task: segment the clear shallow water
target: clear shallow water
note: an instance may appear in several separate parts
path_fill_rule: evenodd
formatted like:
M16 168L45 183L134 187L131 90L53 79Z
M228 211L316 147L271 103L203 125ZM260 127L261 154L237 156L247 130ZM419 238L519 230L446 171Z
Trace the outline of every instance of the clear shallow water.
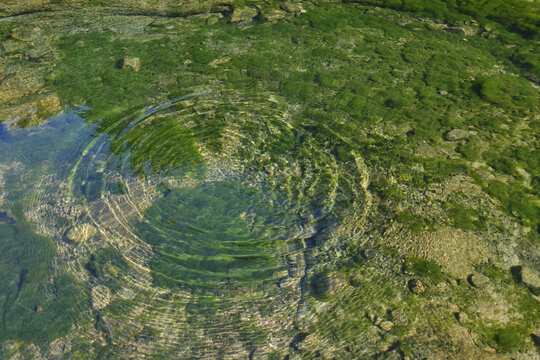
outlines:
M179 18L86 14L74 22L65 15L41 14L0 20L1 67L0 102L20 90L18 104L1 109L0 142L0 235L3 254L0 299L2 313L0 357L91 358L265 358L444 358L448 356L475 358L517 350L532 353L538 306L519 270L535 262L539 169L535 161L537 93L529 70L520 70L533 43L494 24L496 32L473 22L442 23L392 10L332 3L272 23L259 18L255 24L232 24L218 14Z
M300 135L292 132L287 115L262 95L256 97L213 91L183 100L154 105L118 119L105 128L89 124L84 118L88 108L69 109L40 126L26 129L9 128L3 140L2 164L12 164L5 176L8 199L17 198L20 204L15 225L3 224L4 236L16 243L20 226L30 220L38 224L38 231L49 236L32 235L45 244L25 247L19 251L32 254L28 261L47 268L50 273L26 282L25 274L37 271L17 262L20 280L5 294L11 306L4 311L8 316L27 316L47 322L43 314L55 317L62 311L64 316L44 329L44 338L50 340L66 329L90 316L93 310L102 310L101 326L121 326L115 341L128 341L133 336L128 327L148 329L149 354L176 351L181 344L189 344L195 352L232 351L237 341L256 344L269 352L288 343L294 328L294 314L305 293L304 279L309 268L317 262L316 255L336 230L340 214L346 214L355 199L344 193L337 183L350 174L341 173L328 154L313 152L320 164L278 150L282 142L297 142ZM56 299L49 300L46 292L35 290L47 281L53 281ZM6 318L4 332L20 330ZM33 326L18 326L29 331L28 338L34 338ZM278 148L272 154L260 152L266 146ZM201 339L216 341L209 350ZM36 298L25 294L32 290L43 296ZM70 280L67 284L57 283L64 277Z

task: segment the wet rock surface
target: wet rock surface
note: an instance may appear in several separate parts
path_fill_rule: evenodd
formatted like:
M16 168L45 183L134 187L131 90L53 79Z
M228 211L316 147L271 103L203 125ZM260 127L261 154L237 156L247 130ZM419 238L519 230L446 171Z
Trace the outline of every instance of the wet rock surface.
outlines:
M470 137L471 135L472 134L468 131L460 129L453 129L450 131L445 135L446 139L450 141L454 141L466 139Z
M488 277L484 275L480 274L473 274L468 277L468 279L471 284L472 285L477 288L483 288L489 285L490 281Z
M536 269L529 266L524 266L520 268L519 273L521 280L530 290L534 295L540 296L540 272Z
M90 224L83 224L77 225L71 229L67 232L66 237L69 240L77 243L81 243L86 241L93 236L97 234L97 229Z
M247 22L252 21L257 15L258 17L258 9L251 7L242 7L240 8L235 8L231 15L230 20L232 23Z

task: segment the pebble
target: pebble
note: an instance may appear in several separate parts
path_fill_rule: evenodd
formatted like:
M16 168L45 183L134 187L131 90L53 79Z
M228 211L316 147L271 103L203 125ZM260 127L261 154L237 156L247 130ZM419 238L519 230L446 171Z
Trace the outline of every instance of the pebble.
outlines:
M471 133L469 131L460 129L453 129L446 133L445 138L450 141L456 141L465 139L469 137L470 137Z
M486 276L482 274L471 274L468 279L471 285L472 285L477 288L483 288L487 286L490 282L489 278Z

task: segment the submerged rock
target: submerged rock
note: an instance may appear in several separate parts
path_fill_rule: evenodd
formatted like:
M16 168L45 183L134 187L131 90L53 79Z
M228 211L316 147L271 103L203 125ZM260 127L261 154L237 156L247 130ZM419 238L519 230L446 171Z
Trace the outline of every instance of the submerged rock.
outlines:
M489 278L486 276L482 274L471 274L468 279L471 285L472 285L477 288L483 288L487 286L490 282Z
M380 323L379 326L381 329L388 332L389 331L394 327L394 324L390 321L384 321Z
M301 3L296 2L292 1L286 1L282 3L281 8L286 11L290 13L300 12L303 8Z
M398 326L404 326L408 325L408 318L404 310L402 309L396 309L391 311L391 316L392 322L396 324Z
M243 7L245 8L240 8L234 9L233 13L231 14L230 21L231 23L246 22L250 21L258 15L258 11L256 8L250 7Z
M421 294L425 292L425 288L421 281L417 279L410 279L407 285L410 291L415 294Z
M534 295L540 295L540 275L537 270L531 268L527 266L523 266L520 271L521 279L522 283L526 285Z
M90 224L86 223L84 224L78 225L69 230L70 231L66 234L66 238L71 241L79 243L86 241L97 233L97 229Z
M450 141L456 141L465 139L471 136L471 134L469 131L460 129L453 129L446 133L445 138Z
M287 14L284 10L274 9L269 9L263 12L263 17L266 21L270 22L274 22L279 20L287 16Z
M111 293L108 287L107 287L103 285L100 285L93 287L91 293L92 303L92 307L95 309L99 310L104 308L110 303L111 297Z
M121 60L121 66L122 70L132 70L136 72L138 72L140 68L140 59L137 57L128 57Z
M49 118L59 113L62 109L61 103L59 97L55 93L51 94L43 95L36 100L26 102L21 104L10 106L0 109L0 122L4 121L12 123L20 127L34 126L40 124Z

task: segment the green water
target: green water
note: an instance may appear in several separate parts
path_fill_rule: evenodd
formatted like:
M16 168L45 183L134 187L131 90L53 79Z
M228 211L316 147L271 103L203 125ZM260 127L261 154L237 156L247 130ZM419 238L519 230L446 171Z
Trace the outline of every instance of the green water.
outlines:
M263 200L256 190L238 188L233 184L219 183L215 185L201 185L194 188L174 190L148 208L141 224L137 225L138 235L152 246L157 255L150 264L155 280L173 286L178 282L184 282L196 286L214 286L221 281L250 281L271 279L280 266L280 248L286 240L288 228L294 226L294 212L287 214L287 209Z
M403 1L348 2L304 1L304 12L275 1L261 4L258 17L245 23L230 22L233 8L217 8L213 14L169 18L172 13L138 15L98 6L74 13L63 10L0 19L0 358L93 359L238 359L401 359L491 356L533 358L538 354L538 289L534 282L539 260L540 188L537 19L529 11L536 5L515 1L503 11L462 1ZM278 21L267 21L266 14L284 16ZM250 1L240 1L232 7L254 6Z

